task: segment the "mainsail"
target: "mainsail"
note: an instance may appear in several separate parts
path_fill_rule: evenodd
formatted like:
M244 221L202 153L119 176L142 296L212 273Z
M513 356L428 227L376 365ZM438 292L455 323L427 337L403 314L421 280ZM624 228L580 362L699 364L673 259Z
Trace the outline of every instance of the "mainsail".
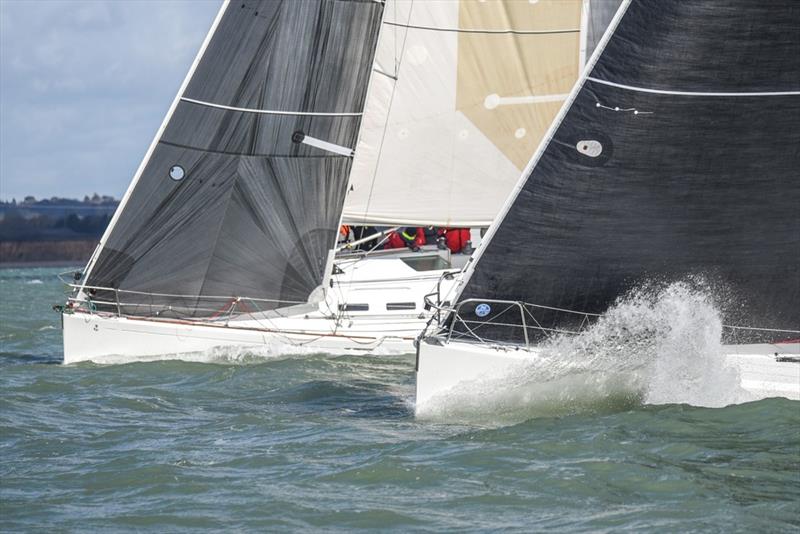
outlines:
M266 308L306 301L323 280L329 251L333 248L360 123L382 15L382 3L369 0L239 0L224 4L205 43L87 271L85 284L147 294L138 300L163 307L175 305L192 315L212 314L214 308L201 297L240 296L278 301Z
M727 325L742 327L725 329L725 342L750 342L794 338L800 327L800 47L800 5L794 1L706 0L702 2L664 2L660 0L638 0L624 4L584 75L517 188L499 223L490 234L459 298L519 300L548 308L531 308L528 323L557 330L574 326L573 316L557 309L602 314L617 298L639 285L701 278L715 291ZM488 324L474 331L482 338L522 342L522 328ZM484 321L490 307L465 305L460 314L469 320ZM519 325L519 312L507 313L496 322Z
M455 226L488 226L496 215L578 77L581 60L581 0L543 0L535 2L508 0L481 2L470 0L388 0L376 57L374 73L344 209L344 221L355 224L399 224Z

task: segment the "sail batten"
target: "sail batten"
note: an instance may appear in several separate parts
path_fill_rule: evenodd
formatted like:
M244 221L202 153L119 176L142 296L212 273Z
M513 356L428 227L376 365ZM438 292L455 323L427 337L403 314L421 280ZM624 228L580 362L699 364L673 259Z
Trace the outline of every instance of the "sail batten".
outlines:
M498 29L482 28L469 28L439 27L404 24L392 21L384 21L383 24L402 28L419 30L445 32L457 33L494 34L542 35L552 34L575 33L580 32L580 28L550 29L540 30L532 30L509 28Z
M262 114L283 115L306 116L361 116L364 112L332 112L310 111L293 111L279 110L257 109L245 108L230 106L183 97L180 101L192 103L204 106L233 111Z
M587 80L597 83L632 91L667 95L690 96L729 97L752 97L775 96L795 96L800 95L800 90L788 91L760 91L738 92L702 91L687 91L672 89L659 89L644 87L640 87L618 83L589 76Z

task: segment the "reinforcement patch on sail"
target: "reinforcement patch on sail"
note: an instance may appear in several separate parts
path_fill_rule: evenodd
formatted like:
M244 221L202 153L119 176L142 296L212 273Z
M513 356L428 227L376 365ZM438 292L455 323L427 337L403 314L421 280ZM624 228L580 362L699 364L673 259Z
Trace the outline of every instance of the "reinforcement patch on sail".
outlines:
M700 2L663 2L659 0L631 1L598 59L526 179L518 195L481 254L459 299L507 299L580 312L602 313L626 292L645 285L699 279L713 294L727 325L800 331L800 80L800 6L792 0L775 1L711 0ZM462 316L472 322L474 333L486 339L524 342L518 311L506 311L499 321L513 326L480 325L485 321L464 305ZM530 331L532 337L577 326L585 318L546 308L530 308L527 324L544 328ZM726 342L749 342L786 339L791 333L726 329Z
M143 304L125 307L127 312L149 315L170 306L176 315L214 315L226 302L205 297L244 297L273 300L259 304L267 309L305 301L323 279L327 255L334 244L351 162L346 149L355 147L382 13L381 3L355 0L311 0L296 2L240 0L227 5L187 85L132 190L88 277L87 284L138 292L198 296L202 298L124 294L126 301ZM306 136L331 144L335 152L303 142Z

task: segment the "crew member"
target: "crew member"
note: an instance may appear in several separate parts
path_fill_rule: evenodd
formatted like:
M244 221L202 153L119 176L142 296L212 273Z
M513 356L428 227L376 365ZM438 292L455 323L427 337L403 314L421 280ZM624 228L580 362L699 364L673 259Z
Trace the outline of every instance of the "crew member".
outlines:
M424 231L422 228L410 227L400 227L396 232L408 248L415 252L420 251L420 245L424 243Z

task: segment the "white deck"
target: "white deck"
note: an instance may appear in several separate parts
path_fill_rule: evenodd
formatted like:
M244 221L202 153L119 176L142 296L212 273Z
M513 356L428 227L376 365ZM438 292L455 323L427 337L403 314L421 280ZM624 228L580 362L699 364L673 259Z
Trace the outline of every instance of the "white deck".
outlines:
M432 312L424 310L424 297L436 289L444 270L414 270L403 258L426 259L441 254L434 251L419 253L399 251L362 259L339 259L336 264L344 271L333 277L333 288L327 288L326 298L315 307L309 306L286 317L270 312L196 321L171 318L146 318L94 312L81 307L63 314L64 348L64 364L90 360L122 362L159 358L185 359L196 353L225 347L278 348L283 352L304 351L340 353L346 351L393 353L413 353L413 340L425 325ZM442 281L441 290L444 295L454 287L456 280ZM340 307L344 305L358 308L341 311ZM408 309L398 309L398 304L403 304Z

